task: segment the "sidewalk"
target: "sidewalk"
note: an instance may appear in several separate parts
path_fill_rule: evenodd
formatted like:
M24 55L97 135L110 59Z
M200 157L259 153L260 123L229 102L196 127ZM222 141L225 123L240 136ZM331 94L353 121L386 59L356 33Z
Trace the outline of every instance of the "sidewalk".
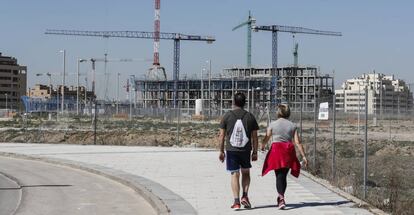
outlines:
M230 184L230 176L225 170L225 166L218 161L218 152L202 149L180 148L143 147L74 145L26 144L12 144L0 143L0 152L5 152L23 154L34 156L72 160L119 170L146 178L161 184L186 200L201 214L241 214L323 214L372 214L366 210L355 208L353 203L341 197L322 186L303 176L298 179L289 177L286 196L287 210L279 211L276 207L276 199L275 176L270 173L264 177L259 176L263 159L253 163L251 189L249 195L254 209L237 211L231 211L230 206L233 201Z

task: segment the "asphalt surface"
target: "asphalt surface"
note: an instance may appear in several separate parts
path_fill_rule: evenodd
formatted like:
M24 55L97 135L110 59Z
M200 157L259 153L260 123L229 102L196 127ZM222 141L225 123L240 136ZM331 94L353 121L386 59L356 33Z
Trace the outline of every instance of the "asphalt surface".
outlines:
M132 189L119 183L98 175L67 167L54 165L38 161L34 161L4 157L0 156L0 215L13 214L14 210L18 214L42 215L69 214L131 214L143 214L147 215L156 214L155 210L140 196Z
M21 196L21 190L18 184L13 180L6 176L1 173L0 174L0 214L13 214L16 210L20 202Z

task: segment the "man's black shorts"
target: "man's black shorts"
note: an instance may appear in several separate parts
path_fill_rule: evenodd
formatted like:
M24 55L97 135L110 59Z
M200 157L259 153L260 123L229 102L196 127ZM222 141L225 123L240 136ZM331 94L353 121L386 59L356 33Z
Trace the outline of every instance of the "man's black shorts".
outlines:
M250 159L251 155L251 152L249 151L226 151L226 167L227 171L234 172L239 171L240 168L245 169L251 168L252 167Z

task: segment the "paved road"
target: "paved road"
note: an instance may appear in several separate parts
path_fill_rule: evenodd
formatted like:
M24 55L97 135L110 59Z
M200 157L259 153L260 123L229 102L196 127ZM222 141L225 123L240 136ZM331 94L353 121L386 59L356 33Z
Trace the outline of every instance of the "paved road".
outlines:
M0 152L10 152L46 158L54 158L70 160L120 170L152 180L166 187L186 200L202 215L221 214L235 214L239 215L250 214L315 214L371 214L369 211L355 207L354 203L348 201L324 187L301 175L298 179L289 177L286 198L288 210L280 211L276 209L276 198L275 179L272 173L264 177L259 176L263 160L254 163L252 170L252 180L250 196L254 209L234 212L230 209L232 198L230 183L230 175L226 173L224 164L219 162L216 151L200 149L179 148L110 146L75 145L27 144L8 144L2 143L0 147Z
M17 210L16 214L38 215L75 214L83 214L87 215L96 214L156 214L153 208L141 197L130 188L108 179L97 175L66 167L53 165L38 161L33 161L10 158L0 156L0 172L4 173L17 179L19 185L5 178L0 176L0 214L10 214L17 205L20 199L20 195L18 191L22 191L22 198ZM10 203L8 208L6 202Z
M19 186L15 181L4 175L0 172L0 214L13 214L16 210L20 202L21 196L21 190ZM1 165L3 165L2 162Z

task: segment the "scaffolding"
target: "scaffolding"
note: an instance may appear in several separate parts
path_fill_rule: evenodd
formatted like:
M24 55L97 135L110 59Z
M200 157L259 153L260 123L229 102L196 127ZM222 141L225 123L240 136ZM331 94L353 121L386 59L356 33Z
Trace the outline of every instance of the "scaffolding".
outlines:
M280 103L288 103L294 111L299 111L303 104L303 112L313 112L315 103L327 101L331 102L334 90L333 79L330 75L320 75L316 67L293 67L273 68L236 68L224 69L220 76L209 79L186 79L177 81L177 103L180 108L189 112L194 111L196 99L203 99L203 106L205 111L214 112L221 115L224 112L232 108L233 96L236 92L241 92L245 94L247 99L246 109L260 109L268 107L272 107ZM144 108L151 108L174 107L174 81L135 80L137 95L137 106Z

